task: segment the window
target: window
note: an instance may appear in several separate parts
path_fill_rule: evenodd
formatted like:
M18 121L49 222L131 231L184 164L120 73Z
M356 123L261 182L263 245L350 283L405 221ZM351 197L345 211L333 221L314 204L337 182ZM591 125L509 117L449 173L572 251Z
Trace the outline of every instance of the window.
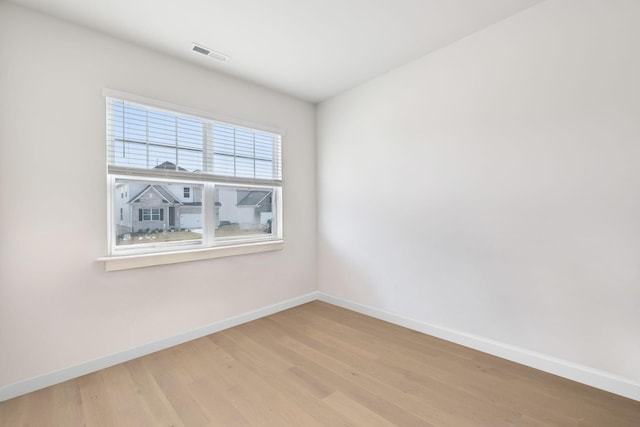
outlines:
M109 256L163 254L194 249L216 249L257 244L267 248L269 242L282 242L281 202L282 198L281 153L281 133L206 118L207 114L185 114L185 109L110 91L105 91L107 110L107 138L108 174L110 189Z
M216 186L214 197L216 201L218 212L216 228L214 234L218 238L240 237L254 235L268 235L272 233L273 211L273 189L269 188L236 187L232 186Z
M154 208L142 208L138 210L139 212L139 221L159 221L163 220L164 214L164 209Z

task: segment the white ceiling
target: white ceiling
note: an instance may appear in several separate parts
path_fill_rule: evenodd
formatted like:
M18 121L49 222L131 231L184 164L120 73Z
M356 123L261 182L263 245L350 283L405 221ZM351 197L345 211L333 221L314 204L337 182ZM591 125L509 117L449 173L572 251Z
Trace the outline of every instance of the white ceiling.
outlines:
M442 47L542 1L536 0L11 0L17 3L195 63L252 81L311 102L319 102L394 68ZM229 55L230 59L223 63L191 51L192 41Z

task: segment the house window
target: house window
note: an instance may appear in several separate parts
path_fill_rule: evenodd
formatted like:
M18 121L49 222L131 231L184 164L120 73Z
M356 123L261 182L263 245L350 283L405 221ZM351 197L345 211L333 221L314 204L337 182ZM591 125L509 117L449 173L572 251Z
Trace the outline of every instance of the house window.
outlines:
M138 210L139 214L139 221L162 221L164 218L164 210L157 208L142 208Z
M207 114L185 114L182 107L166 108L166 103L130 96L136 101L126 100L128 95L105 91L107 109L108 179L111 188L109 202L113 213L109 219L109 255L113 256L179 252L190 249L221 249L258 243L263 247L282 241L282 208L281 135L276 132L204 118ZM233 254L243 252L234 248ZM116 195L132 194L123 198Z

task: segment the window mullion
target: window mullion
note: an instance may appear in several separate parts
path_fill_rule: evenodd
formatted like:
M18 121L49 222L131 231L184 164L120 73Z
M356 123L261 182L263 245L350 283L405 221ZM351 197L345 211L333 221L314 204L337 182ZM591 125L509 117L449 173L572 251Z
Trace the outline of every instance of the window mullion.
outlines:
M129 148L129 146L125 143L126 139L125 130L126 126L125 125L125 107L126 105L124 101L122 103L122 127L123 147L123 158L127 158L127 148ZM115 158L114 160L114 164L115 162Z
M277 177L278 175L277 173L279 165L275 164L277 163L278 155L277 150L278 152L278 144L275 137L274 136L274 141L272 145L272 177Z
M145 110L145 130L146 134L145 138L146 142L146 163L148 169L150 166L150 159L149 152L150 148L149 133L149 123L148 110Z
M176 152L175 153L175 166L176 170L179 170L179 151L178 146L179 148L178 137L178 117L176 114L174 122L175 148Z
M204 226L203 231L203 244L206 246L212 246L215 242L216 217L215 202L215 184L211 183L205 183L203 190L203 200L202 204L203 208L203 222Z
M237 156L236 137L236 130L234 127L233 132L233 144L234 160L233 158L234 171L233 175L234 177L237 176L237 172L236 168L237 164Z
M213 131L213 127L211 122L207 121L203 121L202 125L203 129L203 163L202 168L203 172L209 174L213 174L214 168L214 150Z

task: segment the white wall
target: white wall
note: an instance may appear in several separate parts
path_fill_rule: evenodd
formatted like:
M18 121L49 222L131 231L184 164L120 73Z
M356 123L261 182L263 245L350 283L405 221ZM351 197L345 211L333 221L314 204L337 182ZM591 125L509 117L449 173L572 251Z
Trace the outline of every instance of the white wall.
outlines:
M0 387L169 337L233 316L309 293L316 289L315 248L315 109L313 105L222 75L0 1ZM105 102L100 90L105 87L115 89L286 130L283 146L285 186L284 213L286 233L285 249L281 251L110 273L95 259L106 254Z
M640 381L640 26L640 2L632 0L549 0L498 24L321 104L318 113L319 291L433 325L451 329L618 375L634 382Z

